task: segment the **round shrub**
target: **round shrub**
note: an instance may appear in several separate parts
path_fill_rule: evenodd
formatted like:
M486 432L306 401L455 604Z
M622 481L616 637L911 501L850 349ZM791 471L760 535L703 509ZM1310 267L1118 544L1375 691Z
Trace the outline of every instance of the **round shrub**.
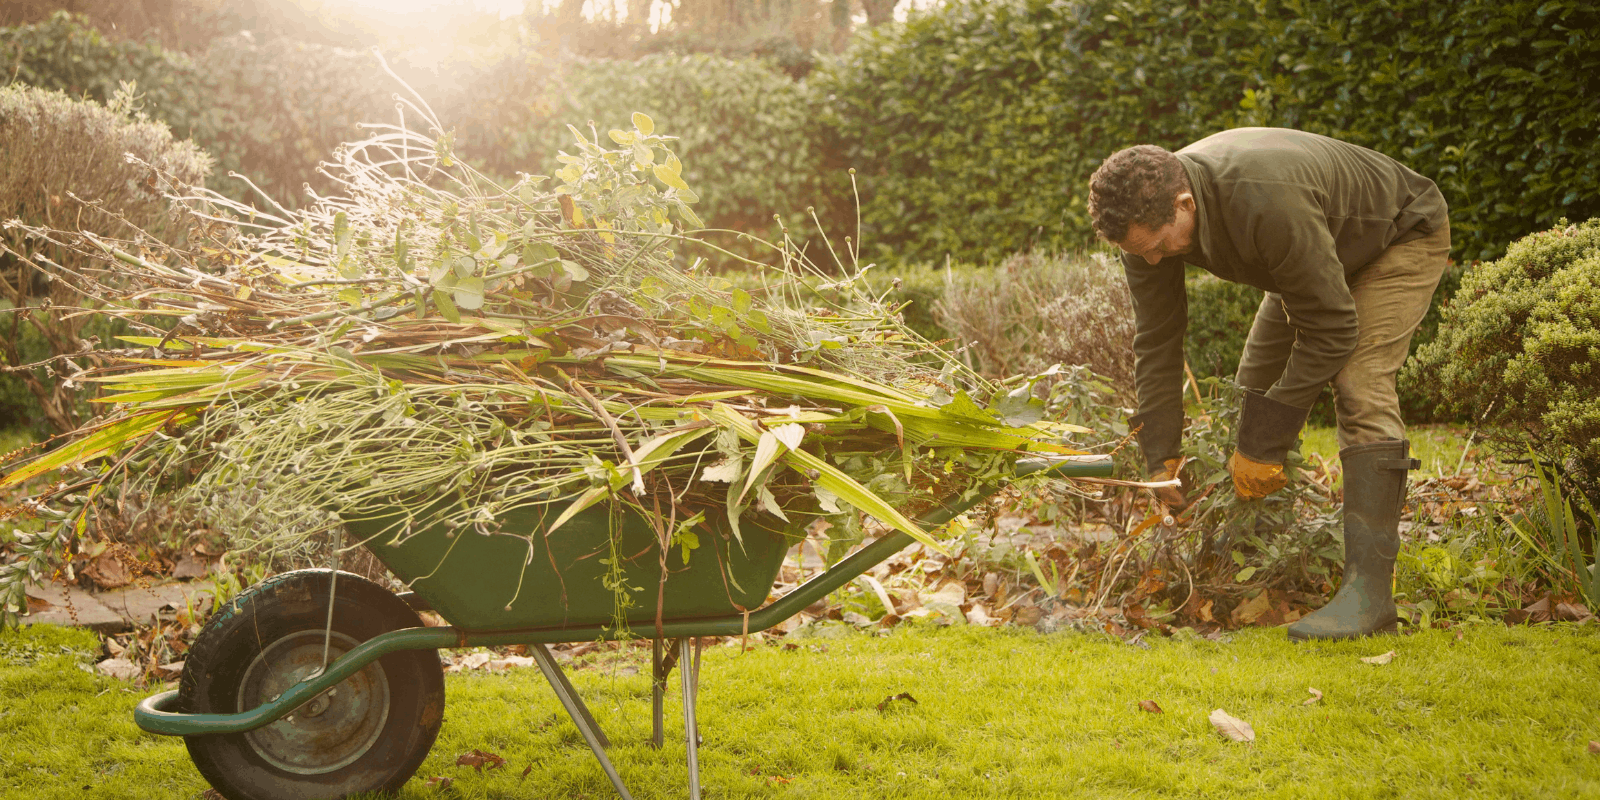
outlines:
M1500 441L1514 455L1523 455L1529 445L1542 458L1576 472L1579 484L1593 487L1600 478L1600 370L1600 221L1599 217L1580 224L1560 223L1557 227L1525 237L1511 245L1503 259L1478 266L1463 276L1460 289L1446 308L1436 339L1421 349L1409 369L1414 376L1427 375L1436 383L1441 401L1459 413L1482 419L1500 433Z

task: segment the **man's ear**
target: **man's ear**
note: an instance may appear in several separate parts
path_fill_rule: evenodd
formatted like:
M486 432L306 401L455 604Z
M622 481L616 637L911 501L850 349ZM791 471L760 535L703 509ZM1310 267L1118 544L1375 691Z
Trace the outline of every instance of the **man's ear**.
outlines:
M1191 192L1182 192L1175 197L1174 204L1176 210L1188 213L1193 213L1197 207L1195 199Z

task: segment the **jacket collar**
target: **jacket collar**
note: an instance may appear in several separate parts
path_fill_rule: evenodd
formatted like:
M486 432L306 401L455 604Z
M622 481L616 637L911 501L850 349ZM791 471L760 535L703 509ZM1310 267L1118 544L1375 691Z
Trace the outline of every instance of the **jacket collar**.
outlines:
M1196 204L1196 222L1194 234L1195 250L1184 256L1184 261L1209 269L1218 251L1214 240L1210 217L1215 205L1214 191L1209 176L1202 167L1180 152L1177 157L1186 172Z

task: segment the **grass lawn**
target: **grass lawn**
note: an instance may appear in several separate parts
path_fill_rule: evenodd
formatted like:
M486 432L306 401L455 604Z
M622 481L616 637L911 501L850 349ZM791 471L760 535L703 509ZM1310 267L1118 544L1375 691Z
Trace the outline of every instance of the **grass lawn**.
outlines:
M973 628L901 628L884 637L824 628L836 636L795 639L796 649L764 646L743 655L730 646L709 649L702 678L702 771L707 798L1236 797L1600 797L1600 757L1587 749L1600 735L1600 628L1546 625L1533 628L1486 626L1343 644L1290 645L1279 630L1249 630L1224 643L1180 637L1139 647L1090 635ZM130 714L141 693L120 682L82 671L66 649L93 649L91 633L39 627L0 634L0 789L7 798L196 798L205 788L179 741L140 733ZM609 785L535 669L448 676L446 721L439 742L402 798L611 798ZM613 741L612 757L637 798L686 797L676 680L669 698L668 748L649 750L648 666L641 650L604 655L572 676ZM1254 744L1227 742L1206 719L1218 707L1254 725ZM508 766L478 774L453 762L476 747L504 756ZM1393 662L1375 667L1358 659L1395 650ZM453 777L449 788L428 787L426 777ZM904 691L919 701L877 705ZM1308 686L1321 690L1325 699L1307 706ZM1140 711L1142 700L1154 700L1165 713Z
M1422 461L1422 468L1411 474L1412 481L1456 474L1458 465L1462 465L1462 451L1467 445L1466 430L1460 425L1418 425L1408 428L1407 437L1411 443L1412 455ZM1302 433L1302 452L1309 457L1312 453L1320 456L1330 464L1337 464L1339 451L1335 427L1307 426ZM1488 464L1492 457L1480 441L1475 440L1464 464L1465 467Z

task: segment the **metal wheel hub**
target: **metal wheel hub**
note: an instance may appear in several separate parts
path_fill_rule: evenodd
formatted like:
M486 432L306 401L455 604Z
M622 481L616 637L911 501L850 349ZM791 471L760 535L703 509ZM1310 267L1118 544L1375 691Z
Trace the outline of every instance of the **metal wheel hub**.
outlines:
M375 662L273 723L243 735L258 755L276 768L299 774L323 774L343 767L362 757L378 739L386 723L390 704L389 687L381 663ZM323 668L324 630L309 630L293 633L272 643L255 658L241 681L238 711L245 711L274 700L290 688ZM336 630L331 636L327 659L329 664L360 643Z

